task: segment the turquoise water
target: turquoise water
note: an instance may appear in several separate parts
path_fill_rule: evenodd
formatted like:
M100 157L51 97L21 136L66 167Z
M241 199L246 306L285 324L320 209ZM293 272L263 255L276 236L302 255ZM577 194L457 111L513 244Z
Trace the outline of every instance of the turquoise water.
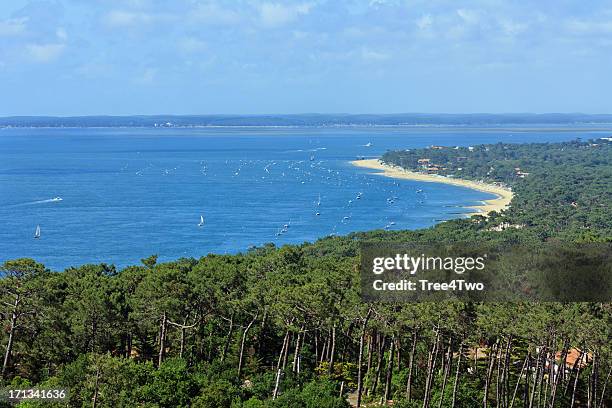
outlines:
M442 145L467 145L496 142L560 141L589 136L588 132L536 131L416 128L213 128L202 129L86 128L44 129L0 129L0 262L19 257L31 257L54 269L87 263L103 262L120 266L136 263L143 257L158 253L162 261L187 256L199 257L211 253L233 253L270 242L280 245L315 240L323 236L376 229L412 229L430 226L440 221L464 216L462 206L476 204L492 195L455 186L391 179L369 174L369 170L352 167L348 162L358 156L377 157L387 150ZM33 239L37 224L41 229L41 239ZM199 228L200 216L204 216L205 224Z

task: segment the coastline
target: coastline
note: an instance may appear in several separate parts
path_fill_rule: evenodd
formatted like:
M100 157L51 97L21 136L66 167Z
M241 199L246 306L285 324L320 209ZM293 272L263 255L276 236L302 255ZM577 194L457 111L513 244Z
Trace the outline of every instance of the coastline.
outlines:
M501 211L508 208L514 194L508 189L491 184L482 183L474 181L435 175L424 174L407 170L397 167L384 164L378 159L364 159L349 162L354 166L373 170L377 170L374 174L387 177L426 182L431 182L447 184L468 188L497 195L495 199L484 200L484 204L466 207L476 211L466 212L467 216L478 215L486 215L492 211Z

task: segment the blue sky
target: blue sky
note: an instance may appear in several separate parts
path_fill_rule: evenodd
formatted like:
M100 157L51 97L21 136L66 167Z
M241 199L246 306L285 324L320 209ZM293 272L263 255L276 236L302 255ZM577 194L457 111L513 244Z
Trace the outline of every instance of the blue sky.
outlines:
M50 1L0 0L0 116L17 115L158 114L347 112L352 113L439 112L565 112L612 113L612 1L541 0L537 1L335 0L275 1L237 0L54 0Z

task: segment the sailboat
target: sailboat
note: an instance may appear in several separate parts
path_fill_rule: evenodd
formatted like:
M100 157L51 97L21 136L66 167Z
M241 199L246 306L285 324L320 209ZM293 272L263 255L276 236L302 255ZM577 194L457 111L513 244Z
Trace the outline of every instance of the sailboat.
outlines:
M320 206L321 202L321 197L319 193L317 204L317 206Z
M204 223L204 218L201 214L200 218L200 222L198 223L198 227L202 227L203 226L205 222Z
M40 238L41 234L41 230L39 225L37 225L35 232L34 238L36 239Z

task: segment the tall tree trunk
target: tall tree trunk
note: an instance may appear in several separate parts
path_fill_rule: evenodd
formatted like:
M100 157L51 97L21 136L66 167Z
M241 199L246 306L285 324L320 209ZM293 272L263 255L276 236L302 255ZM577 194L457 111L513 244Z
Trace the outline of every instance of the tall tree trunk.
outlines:
M574 363L574 367L578 366L577 367L574 381L572 394L570 408L573 408L575 401L576 392L581 368L582 356L583 352L582 354L581 352L580 359L578 360Z
M161 318L160 327L159 353L158 358L158 368L162 364L165 353L165 341L166 335L167 319L167 315L165 311L164 311Z
M282 364L282 360L284 355L285 347L286 349L289 335L289 329L285 332L285 336L284 336L282 345L277 364L277 369L280 369Z
M390 399L391 393L391 387L392 375L393 371L394 359L395 337L393 337L390 342L389 356L387 365L385 387L383 399L383 404L387 406L387 401L391 400Z
M244 353L244 349L246 341L247 336L249 331L256 320L258 316L258 313L256 313L243 332L240 349L239 357L238 372L237 376L240 378L242 373L243 363Z
M556 349L555 344L556 339L554 337L550 348L548 350L546 356L546 360L545 367L548 363L548 378L544 385L544 389L543 406L547 405L548 398L548 394L554 374L554 363L555 365L554 357L556 353Z
M377 350L377 363L374 380L371 387L370 395L374 395L376 392L378 386L383 359L384 353L384 349L386 341L386 337L378 333Z
M591 372L588 379L587 390L587 408L592 408L594 404L596 398L597 392L597 382L598 360L598 353L596 349L593 353L593 358L592 363Z
M373 352L372 354L373 342L373 335L371 332L368 336L368 347L367 345L368 353L367 362L366 375L369 373L371 368L372 362Z
M576 372L580 364L578 364L582 361L584 354L584 350L582 349L581 348L578 359L574 362L574 365L570 368L570 372L567 379L566 384L566 386L564 392L564 396L566 395L572 381L571 382L572 377Z
M292 372L297 373L298 371L298 364L300 349L300 344L302 339L304 326L302 326L299 331L296 340L296 342L294 354L292 366Z
M180 328L181 332L180 341L180 346L179 357L182 358L183 358L185 346L185 333L186 329L184 326Z
M363 359L364 345L367 325L373 309L369 308L365 318L363 320L362 324L359 348L358 359L358 366L357 389L357 399L356 404L357 408L361 408L361 403L363 387Z
M606 393L606 389L610 376L612 372L612 366L609 370L603 385L602 388L600 402L598 406L598 408L605 408L604 405Z
M542 360L540 366L539 374L537 377L537 381L536 385L537 391L537 405L539 408L541 404L542 386L543 388L544 377L546 369L547 353L547 346L543 346L543 351L540 356L540 360Z
M15 296L15 300L13 304L13 308L11 314L11 319L10 323L9 336L6 348L1 375L4 380L7 368L11 357L14 339L18 316L17 314L20 301L20 296L18 292Z
M396 366L398 371L401 370L401 362L402 352L401 354L402 349L401 344L401 340L399 336L396 339Z
M439 346L441 340L441 336L440 329L436 327L436 336L428 359L427 374L425 385L424 397L423 402L423 408L428 408L430 405L430 401L431 391L435 378L435 369L437 361L437 357Z
M260 333L257 340L257 345L256 354L259 354L262 349L264 348L263 346L267 329L268 315L268 308L267 305L264 309L262 317L260 329Z
M517 394L521 379L528 365L529 358L529 354L527 354L523 365L519 374L515 388L512 397L510 401L509 408L513 407L516 395Z
M504 360L504 364L502 380L503 382L503 407L507 407L509 402L509 391L510 387L509 383L509 379L511 367L511 355L513 339L513 335L510 335L508 341L505 353Z
M329 335L328 337L323 339L322 338L323 342L321 353L319 359L319 364L322 364L325 359L326 359L328 347L329 339Z
M331 376L334 372L335 357L336 335L336 325L334 324L332 328L331 339L330 354L328 371L328 375L330 375Z
M451 408L455 408L457 392L458 390L459 379L461 363L462 356L463 342L464 341L462 341L459 346L458 354L458 358L455 378L453 386L452 401Z
M415 355L418 337L418 331L415 329L413 332L412 344L409 356L408 376L407 380L406 391L406 397L409 402L412 396L412 384L413 374Z
M437 408L441 408L444 399L444 395L445 389L448 379L449 374L451 369L452 361L452 341L449 341L449 343L447 351L446 362L444 366L443 375L443 379L442 386L440 392L441 397Z
M324 360L328 362L329 362L329 354L331 347L331 337L332 339L331 332L332 332L331 327L328 327L328 331L326 340L326 344L324 356L325 357Z
M284 354L283 355L281 368L283 372L284 372L287 366L289 348L292 341L292 333L290 330L288 336L287 340L287 344L284 350Z
M554 406L557 394L557 390L560 379L565 369L565 363L567 356L569 344L569 340L565 339L564 344L559 365L557 367L557 371L555 372L553 367L553 373L554 377L551 389L551 396L550 407L554 408ZM555 359L553 355L553 362L552 360L553 366L555 363Z
M534 399L535 397L536 391L538 384L539 375L541 359L542 347L541 347L537 349L536 360L536 364L534 376L533 381L533 385L531 388L531 394L529 400L529 408L533 408Z
M279 356L277 366L277 371L274 390L273 391L272 399L275 400L278 394L279 390L280 380L282 372L282 364L283 358L286 348L288 348L289 332L288 328L284 335L283 344Z
M276 380L275 381L275 385L272 397L272 400L275 400L278 394L280 382L281 374L282 372L280 366L277 370Z
M528 408L530 398L531 378L532 376L530 375L531 371L531 364L532 360L531 355L531 353L528 349L528 357L526 373L525 378L525 383L523 397L523 406L524 408Z
M490 352L488 365L486 374L484 390L483 401L483 407L488 408L488 394L489 392L491 379L497 352L497 348L499 347L499 339L497 339L494 345L491 349Z
M500 351L498 350L496 362L497 367L496 372L496 405L497 408L500 408L501 392L501 368L502 360ZM500 346L501 348L501 343Z
M234 317L234 312L230 317L230 325L227 336L226 337L224 346L222 352L221 358L220 360L222 364L226 358L234 328L234 323L233 325Z
M315 359L315 363L319 361L319 339L318 330L316 330L314 334L314 343Z

